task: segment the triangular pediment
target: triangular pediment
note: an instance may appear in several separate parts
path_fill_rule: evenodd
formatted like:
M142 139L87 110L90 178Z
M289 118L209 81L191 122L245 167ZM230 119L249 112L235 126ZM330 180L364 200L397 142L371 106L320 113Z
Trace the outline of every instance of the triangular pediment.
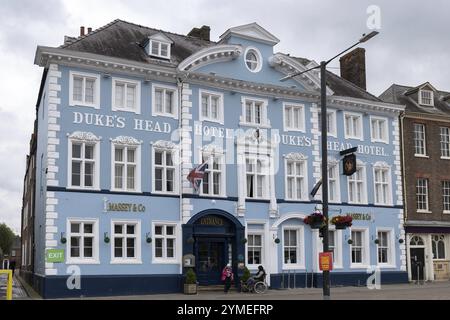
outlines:
M265 29L254 22L249 24L244 25L235 27L229 29L224 33L220 37L221 41L223 41L232 35L246 39L252 40L269 44L273 45L278 44L280 40Z
M436 92L438 91L428 82L426 82L416 87L410 89L404 94L408 95L416 92L420 90L430 90Z
M158 41L172 44L173 42L173 41L161 32L159 32L150 36L149 37L150 40L154 40Z

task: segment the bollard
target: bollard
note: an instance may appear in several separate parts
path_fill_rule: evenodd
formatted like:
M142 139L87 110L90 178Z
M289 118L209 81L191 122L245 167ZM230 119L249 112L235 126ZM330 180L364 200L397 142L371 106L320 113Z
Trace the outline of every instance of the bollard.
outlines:
M0 274L6 274L7 276L7 285L6 296L6 300L12 300L12 285L13 279L12 274L12 270L0 270Z
M307 287L307 282L308 276L308 272L306 269L305 274L305 290Z

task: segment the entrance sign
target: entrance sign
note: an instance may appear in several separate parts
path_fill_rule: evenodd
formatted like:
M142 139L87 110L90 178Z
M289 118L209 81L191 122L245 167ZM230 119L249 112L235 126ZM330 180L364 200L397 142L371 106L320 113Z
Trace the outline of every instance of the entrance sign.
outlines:
M64 250L65 249L48 249L46 252L46 262L53 263L63 263L65 259Z
M319 253L319 267L321 271L331 271L333 268L332 256L332 252L322 252L324 253Z
M200 220L200 225L220 226L223 226L224 224L223 218L211 216L205 216L207 217L202 217Z

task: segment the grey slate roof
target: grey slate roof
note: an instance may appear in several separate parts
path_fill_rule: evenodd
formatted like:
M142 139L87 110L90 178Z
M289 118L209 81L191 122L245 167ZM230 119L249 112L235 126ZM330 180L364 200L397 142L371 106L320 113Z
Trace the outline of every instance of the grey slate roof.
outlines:
M167 63L166 59L160 59L149 57L143 48L149 36L156 34L160 32L164 34L174 42L171 48L171 62L177 64L192 54L206 47L217 44L215 42L202 40L192 37L186 36L146 27L117 19L110 23L85 35L70 43L59 47L61 48L90 53L125 59L140 62L152 62L159 61L163 63Z
M140 62L148 62L164 64L168 64L172 63L176 65L194 53L204 48L218 44L212 41L201 40L197 38L173 33L146 27L117 19L110 23L84 36L76 38L70 38L67 44L61 46L60 48L102 55L130 60ZM335 95L351 97L380 102L380 99L359 87L331 72L327 72L327 85L333 90ZM143 49L149 36L159 33L160 31L174 42L171 48L171 61L149 57ZM312 61L305 58L296 57L292 57L305 66Z
M443 115L450 116L450 101L445 101L444 97L450 94L449 92L441 91L437 90L434 94L434 107L430 106L422 106L418 104L418 95L417 91L412 89L416 89L421 86L415 87L405 86L403 85L393 84L385 91L378 97L384 102L405 105L405 113L411 112L428 114ZM409 91L414 93L409 94L405 94Z

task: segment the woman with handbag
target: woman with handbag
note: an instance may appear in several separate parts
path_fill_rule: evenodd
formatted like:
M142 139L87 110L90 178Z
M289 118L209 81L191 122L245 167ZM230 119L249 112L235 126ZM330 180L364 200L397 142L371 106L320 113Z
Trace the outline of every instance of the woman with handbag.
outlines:
M234 281L234 275L230 264L227 264L222 271L222 274L221 279L224 283L224 292L227 294L231 286L232 281Z

